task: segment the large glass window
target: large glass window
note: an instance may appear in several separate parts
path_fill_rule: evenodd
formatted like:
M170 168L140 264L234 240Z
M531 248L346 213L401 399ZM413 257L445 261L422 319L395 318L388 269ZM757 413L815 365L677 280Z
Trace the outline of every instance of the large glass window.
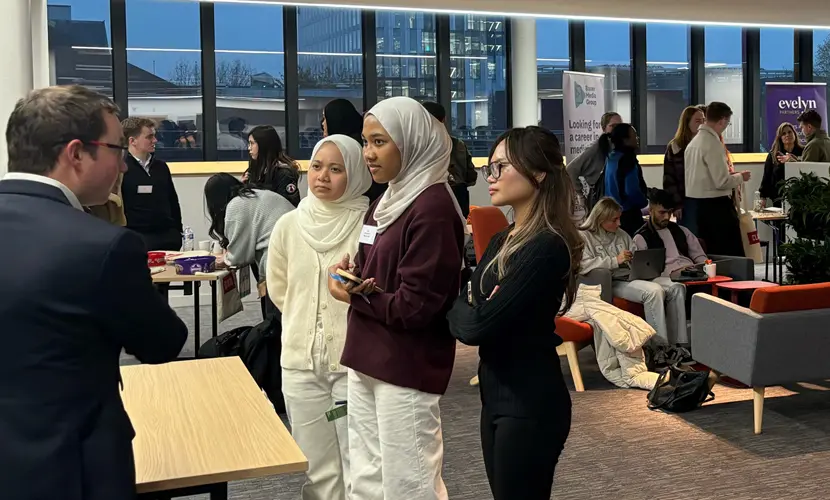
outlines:
M131 0L126 3L127 31L128 90L129 115L151 118L158 123L158 138L157 153L163 160L202 160L202 119L203 115L201 82L202 72L199 3L173 1Z
M466 14L450 16L451 97L452 105L449 115L452 121L452 135L464 140L473 156L486 156L493 141L508 128L508 98L506 90L507 70L507 43L505 29L505 18Z
M605 100L607 110L619 113L625 122L630 122L631 116L631 69L630 24L626 22L604 21L585 21L585 32L586 70L592 73L600 73L605 75Z
M570 65L568 21L563 19L536 19L537 45L537 81L539 105L538 109L540 125L554 132L564 147L563 87L562 88L563 73Z
M378 101L395 96L406 96L422 101L437 100L436 49L435 15L426 13L381 11L376 14L377 40L377 69L378 88L377 97Z
M719 101L728 104L733 112L731 123L723 135L725 144L743 144L743 122L744 116L743 109L742 28L736 27L706 26L705 31L705 102Z
M49 25L48 32L50 59L50 85L80 84L112 97L113 93L111 42L109 0L48 0L47 11Z
M814 41L814 81L823 82L830 84L830 30L815 30L813 35ZM823 128L827 129L828 125L823 123ZM830 116L830 109L828 109L828 116ZM827 107L830 108L830 102Z
M310 158L313 147L322 137L321 119L324 106L333 99L342 98L351 101L359 111L363 112L363 83L361 27L361 13L358 9L299 7L298 12L298 59L300 159Z
M217 144L220 160L243 160L248 158L247 145L247 133L257 125L275 126L284 142L285 138L285 87L283 41L283 10L281 5L221 3L215 3L216 87L218 130ZM249 36L239 36L239 26L244 26Z
M766 82L794 82L794 30L783 28L761 28L760 33L760 78L761 86L760 111L761 121L759 142L757 150L764 152L768 151L774 138L767 137L766 114Z
M657 148L664 148L675 134L679 117L683 109L690 104L689 55L689 27L684 25L657 23L647 23L647 29L647 101L646 105L648 137L640 140L645 144Z

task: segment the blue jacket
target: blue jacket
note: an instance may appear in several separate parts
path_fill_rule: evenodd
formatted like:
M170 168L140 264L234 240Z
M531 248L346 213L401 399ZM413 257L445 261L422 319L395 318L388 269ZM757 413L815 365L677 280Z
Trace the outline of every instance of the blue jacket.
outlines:
M605 168L605 187L606 195L612 198L622 205L623 211L640 210L648 205L646 193L647 189L642 173L642 169L635 155L626 155L618 151L613 151L608 155Z
M121 400L119 358L122 348L148 364L175 359L187 337L187 328L153 286L147 266L146 250L138 234L94 217L74 207L60 189L34 180L0 180L0 261L7 263L0 293L0 381L0 465L0 497L19 500L99 500L130 499L135 497L135 474L132 441L134 432Z

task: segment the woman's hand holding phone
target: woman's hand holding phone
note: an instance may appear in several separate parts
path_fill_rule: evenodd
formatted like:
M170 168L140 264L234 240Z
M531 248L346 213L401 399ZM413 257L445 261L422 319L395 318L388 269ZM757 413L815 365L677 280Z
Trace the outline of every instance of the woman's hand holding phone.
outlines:
M328 287L331 294L337 300L347 303L351 303L349 295L360 295L364 296L378 292L383 292L376 285L374 278L362 280L352 276L350 269L350 256L346 253L340 262L330 267L329 272ZM345 271L342 275L339 271ZM349 276L343 276L344 273Z

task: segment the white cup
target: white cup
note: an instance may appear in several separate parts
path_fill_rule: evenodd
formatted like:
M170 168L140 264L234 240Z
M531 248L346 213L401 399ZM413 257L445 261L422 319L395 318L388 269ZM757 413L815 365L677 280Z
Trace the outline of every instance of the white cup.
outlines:
M212 252L215 255L219 255L223 253L223 250L219 241L213 241Z
M716 265L717 264L713 263L711 264L707 264L703 266L703 269L709 278L714 278L716 275Z
M202 251L206 251L210 252L211 251L212 241L210 240L206 240L204 241L200 241L198 244L198 250Z

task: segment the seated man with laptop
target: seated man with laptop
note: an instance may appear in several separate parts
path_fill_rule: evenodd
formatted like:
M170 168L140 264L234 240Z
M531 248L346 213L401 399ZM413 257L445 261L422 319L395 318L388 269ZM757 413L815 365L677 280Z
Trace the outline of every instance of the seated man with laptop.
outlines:
M620 227L621 206L612 198L602 198L593 208L586 221L580 228L585 244L581 266L581 273L586 274L595 269L608 269L612 275L613 295L643 305L647 322L657 331L653 343L666 347L681 343L688 343L686 324L685 289L682 284L672 282L670 278L662 276L666 262L667 248L656 245L649 250L647 244L640 247Z

